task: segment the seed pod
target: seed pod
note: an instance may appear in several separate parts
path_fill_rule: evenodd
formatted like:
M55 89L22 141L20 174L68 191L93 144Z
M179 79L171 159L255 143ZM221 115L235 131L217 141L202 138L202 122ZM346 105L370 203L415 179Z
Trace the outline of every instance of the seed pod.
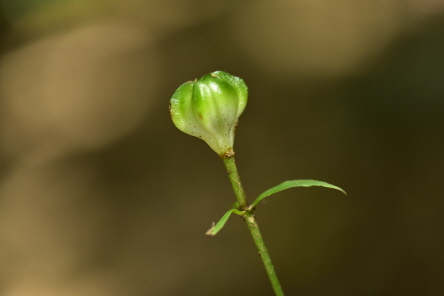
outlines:
M197 80L184 83L179 87L173 95L170 101L170 111L173 122L178 129L188 134L202 139L217 153L222 157L229 157L234 154L233 150L233 146L235 131L239 117L246 107L248 92L247 86L241 78L233 76L223 71L217 71L206 75Z

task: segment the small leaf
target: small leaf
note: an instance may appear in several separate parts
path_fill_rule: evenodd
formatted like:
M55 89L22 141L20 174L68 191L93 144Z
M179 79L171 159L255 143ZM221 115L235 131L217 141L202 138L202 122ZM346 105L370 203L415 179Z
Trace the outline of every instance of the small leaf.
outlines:
M217 224L214 224L214 221L212 227L204 234L213 236L215 235L222 229L232 213L234 213L240 216L245 216L246 212L245 211L241 211L233 208L224 214Z
M233 213L234 209L231 209L223 215L223 216L216 225L213 221L213 225L205 234L207 235L214 236L222 229L232 213Z
M322 181L312 180L292 180L290 181L286 181L272 188L271 188L264 192L258 197L256 199L251 205L250 207L251 209L255 207L258 203L266 197L283 190L295 187L302 187L321 186L323 187L335 189L340 191L347 195L345 191L339 187Z

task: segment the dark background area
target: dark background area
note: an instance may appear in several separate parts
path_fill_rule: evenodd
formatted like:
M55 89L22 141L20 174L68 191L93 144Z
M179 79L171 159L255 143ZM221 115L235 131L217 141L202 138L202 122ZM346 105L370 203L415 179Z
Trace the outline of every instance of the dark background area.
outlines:
M444 291L443 220L444 116L444 6L441 1L333 1L149 1L0 1L1 5L0 126L0 290L2 296L225 295L272 295L272 290L247 229L239 217L232 217L217 237L204 236L205 231L228 210L235 198L221 160L204 142L176 130L169 117L168 102L178 85L219 69L243 78L249 88L249 102L237 129L235 144L237 165L249 200L286 179L317 179L341 186L349 195L322 188L301 188L284 191L259 204L256 215L286 295L379 295L441 295Z

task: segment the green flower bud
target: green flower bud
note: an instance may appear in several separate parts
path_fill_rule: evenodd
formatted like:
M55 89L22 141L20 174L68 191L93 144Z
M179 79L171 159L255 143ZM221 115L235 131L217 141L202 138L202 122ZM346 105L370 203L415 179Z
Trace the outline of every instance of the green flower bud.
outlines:
M202 139L217 153L222 157L229 157L233 155L233 146L235 131L239 117L246 107L248 92L247 86L241 78L233 76L223 71L217 71L206 75L197 80L184 83L175 92L170 101L170 111L173 122L178 129L188 134Z

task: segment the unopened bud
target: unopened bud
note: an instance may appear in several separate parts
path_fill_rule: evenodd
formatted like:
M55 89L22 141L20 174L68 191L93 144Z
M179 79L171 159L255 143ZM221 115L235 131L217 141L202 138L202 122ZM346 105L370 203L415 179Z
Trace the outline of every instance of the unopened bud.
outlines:
M241 78L233 76L223 71L217 71L206 75L197 80L184 83L175 92L170 101L170 111L172 119L176 127L187 134L203 139L212 149L222 157L230 157L233 153L233 146L235 131L239 117L246 107L248 92L247 86Z

